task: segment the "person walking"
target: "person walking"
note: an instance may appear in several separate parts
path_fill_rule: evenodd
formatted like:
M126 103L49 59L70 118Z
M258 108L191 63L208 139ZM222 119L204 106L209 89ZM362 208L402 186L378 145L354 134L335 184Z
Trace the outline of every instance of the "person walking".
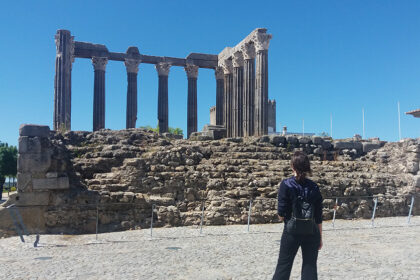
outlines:
M291 271L294 259L300 246L302 253L302 259L301 280L308 280L318 279L317 274L317 265L318 251L323 247L322 238L322 196L316 183L306 177L311 174L310 161L306 154L302 152L295 152L291 159L291 166L295 176L284 180L280 184L278 195L278 213L280 221L284 221L284 228L281 239L278 260L274 275L272 280L286 280L290 278Z

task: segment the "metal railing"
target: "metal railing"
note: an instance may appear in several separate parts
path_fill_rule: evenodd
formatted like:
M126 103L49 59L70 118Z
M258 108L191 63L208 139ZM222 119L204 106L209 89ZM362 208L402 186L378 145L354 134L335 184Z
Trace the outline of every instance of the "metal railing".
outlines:
M21 241L25 243L24 235L29 236L28 230L25 226L21 215L18 208L33 207L35 205L27 206L20 206L13 204L6 207L10 215L17 234L19 235ZM95 240L98 241L99 224L100 226L99 220L100 208L108 208L114 205L130 205L135 206L141 204L130 202L125 203L123 202L117 202L113 203L107 203L101 204L97 203L89 204L81 204L67 205L67 207L74 208L72 207L91 208L90 210L96 210L95 225ZM325 199L336 199L333 208L332 228L336 229L335 225L339 200L350 199L372 198L374 203L372 213L370 220L370 226L375 228L375 218L378 205L378 196L346 196L342 197L329 197ZM199 227L200 236L203 234L203 229L205 216L206 204L207 199L203 199L201 202L201 211ZM250 233L251 218L253 214L252 210L253 201L252 197L249 201L247 212L247 225L246 232ZM153 239L153 227L155 216L155 211L157 210L156 203L152 203L151 208L150 231L150 239ZM410 225L415 199L415 195L412 194L406 224ZM36 239L34 243L35 248L38 244L41 236L37 233L33 233L36 235ZM232 199L227 198L223 198L216 201L227 201ZM392 198L401 197L407 198L407 196L392 196Z

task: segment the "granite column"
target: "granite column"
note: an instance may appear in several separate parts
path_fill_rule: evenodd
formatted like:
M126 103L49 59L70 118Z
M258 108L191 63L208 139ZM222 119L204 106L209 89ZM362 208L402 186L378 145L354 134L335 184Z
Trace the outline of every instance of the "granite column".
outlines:
M158 73L159 82L158 89L158 119L159 133L168 132L169 128L168 115L168 77L171 64L165 62L161 62L155 65Z
M233 72L232 60L225 60L221 63L221 67L223 67L224 75L224 122L226 130L226 133L227 137L232 137L233 133L232 132L232 117L233 113L232 106L233 82L233 76L232 72Z
M92 63L94 67L94 90L93 113L93 129L94 131L105 128L105 71L108 60L107 57L92 57Z
M140 64L140 60L134 59L125 59L124 63L126 67L127 73L127 89L126 122L126 128L136 128L137 112L138 105L137 96L137 83L138 65Z
M244 77L243 100L243 136L250 136L254 135L254 110L255 88L255 48L253 44L245 44L242 48L244 59Z
M238 51L233 54L233 96L232 100L233 112L233 122L232 120L233 128L233 137L243 137L243 117L242 113L243 105L243 77L244 79L243 70L243 59L242 52Z
M190 64L186 64L188 65L184 68L186 72L188 80L187 114L187 138L189 138L190 134L197 131L197 88L198 66Z
M54 85L54 116L53 120L54 124L54 130L71 130L71 77L72 63L74 60L74 43L73 38L74 38L68 30L58 30L55 36L56 50L56 58L55 67L56 69Z
M268 134L268 48L271 35L267 34L262 34L258 33L257 37L256 37L254 42L256 49L256 68L255 91L255 113L254 130L254 134L259 136L263 135Z
M215 68L216 86L216 125L224 125L224 117L225 113L224 102L224 77L223 68L218 66Z

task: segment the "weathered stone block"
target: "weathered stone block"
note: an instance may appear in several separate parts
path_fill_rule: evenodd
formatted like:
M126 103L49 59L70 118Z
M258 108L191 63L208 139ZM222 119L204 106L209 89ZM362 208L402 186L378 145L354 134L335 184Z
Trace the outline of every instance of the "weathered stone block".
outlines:
M331 142L329 141L325 141L325 139L323 143L322 141L322 145L321 143L323 149L326 150L330 150L333 146Z
M276 146L279 146L279 144L284 144L286 140L287 139L283 136L275 135L270 135L270 143Z
M39 137L34 137L22 136L20 137L19 138L19 153L41 153L41 142Z
M346 149L349 150L356 149L356 150L361 152L363 150L363 146L362 143L358 142L350 141L337 141L339 142L334 142L334 148L337 150L342 150Z
M43 153L27 153L19 154L18 159L18 171L21 172L46 172L50 166L51 164L51 159L50 152L47 151Z
M50 129L48 126L40 125L26 124L22 124L19 129L19 132L20 136L26 136L33 137L37 136L42 137L48 137L49 135Z
M44 190L63 189L68 189L69 187L69 178L67 177L59 177L57 178L51 178L37 179L33 179L33 190Z
M408 161L406 164L406 169L408 173L416 174L419 169L419 163L415 161Z
M20 173L20 171L17 175L17 188L18 190L23 192L32 190L31 189L32 184L31 186L32 181L31 180L32 178L30 173Z
M45 206L49 204L50 194L50 192L29 192L25 193L17 193L12 196L9 197L8 203L12 204L16 204L18 206Z
M318 145L322 145L322 144L324 141L322 137L318 136L313 136L312 139L313 144Z
M314 154L321 155L325 152L324 151L322 148L315 148L313 152Z
M293 144L298 144L298 138L295 136L290 135L286 136L286 139L288 143Z
M379 143L369 142L364 142L362 143L363 149L363 153L367 153L373 150L378 149L381 147L380 143L378 142Z
M311 138L307 137L300 137L298 140L300 144L311 144L312 142Z
M420 175L416 175L415 177L414 175L413 183L414 187L420 187Z

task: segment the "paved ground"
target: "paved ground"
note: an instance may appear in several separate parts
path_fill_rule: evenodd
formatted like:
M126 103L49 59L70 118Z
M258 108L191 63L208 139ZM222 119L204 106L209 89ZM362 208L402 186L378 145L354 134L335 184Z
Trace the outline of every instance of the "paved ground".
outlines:
M204 227L202 236L197 227L166 228L154 229L152 240L148 229L132 231L100 234L97 242L94 235L69 236L65 235L42 235L38 249L33 247L34 236L27 238L28 243L21 243L17 237L0 239L0 279L271 279L277 260L282 224L251 225L251 233L246 233L246 226L224 226ZM346 221L338 220L333 231L331 222L324 222L324 247L320 253L318 264L320 279L420 279L420 217L413 217L410 226L406 226L406 217L384 218L375 220L375 228L371 228L369 220ZM300 252L296 258L291 279L300 279L299 274L301 259Z

